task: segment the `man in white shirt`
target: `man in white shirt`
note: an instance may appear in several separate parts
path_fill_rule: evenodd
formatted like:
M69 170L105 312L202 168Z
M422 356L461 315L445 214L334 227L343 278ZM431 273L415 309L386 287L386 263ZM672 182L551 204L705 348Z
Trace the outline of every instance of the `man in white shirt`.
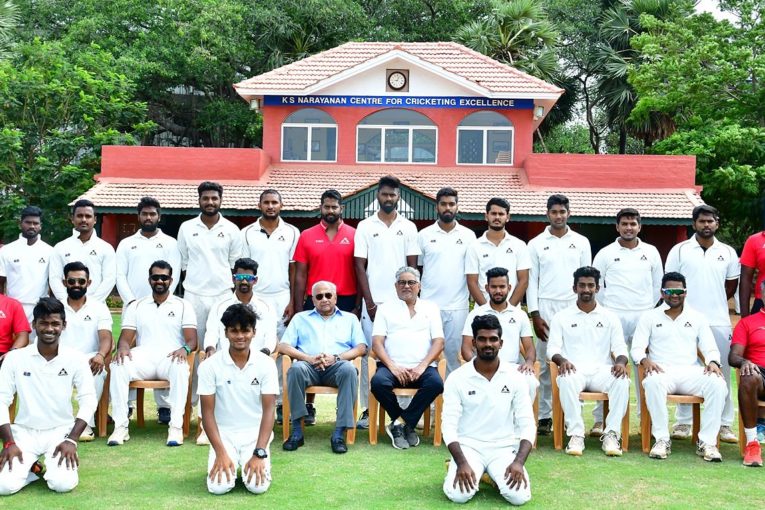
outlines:
M502 198L494 197L487 202L485 218L488 226L487 231L474 243L469 247L465 267L467 283L471 295L477 305L484 305L490 297L485 291L486 281L485 273L490 269L496 267L504 267L509 271L510 285L513 290L509 299L512 306L517 306L521 301L527 289L529 280L529 269L531 265L528 248L524 242L508 233L505 228L510 219L510 205L508 201Z
M271 468L269 456L269 446L273 437L275 399L278 392L279 381L274 362L269 356L250 346L256 331L256 313L245 304L232 304L222 315L228 347L199 365L199 390L205 425L211 446L208 458L207 488L211 494L221 495L234 489L238 468L241 468L241 478L247 490L255 494L261 494L267 491L271 482Z
M420 287L420 275L416 268L402 267L395 273L394 286L397 296L397 300L387 301L380 306L375 320L372 339L374 354L379 360L376 372L371 381L371 390L377 400L390 417L391 422L385 429L391 438L394 448L401 449L417 446L420 440L415 431L415 427L425 410L443 390L443 382L436 368L437 361L443 349L444 341L439 308L434 303L418 298ZM418 390L406 409L401 409L393 388L417 388Z
M462 345L461 352L463 360L470 361L475 355L472 323L477 316L491 315L497 317L502 327L501 332L502 345L499 356L503 363L519 372L528 388L529 399L533 402L536 397L537 390L539 383L536 377L534 366L536 359L536 352L533 341L531 325L527 314L519 307L511 305L508 299L511 289L509 283L509 271L501 266L488 270L486 276L486 289L490 297L490 301L483 305L475 307L467 317L462 334ZM524 353L522 363L520 348L523 344Z
M134 380L161 379L169 381L170 385L169 397L171 413L168 433L167 446L180 446L183 442L183 418L188 392L189 367L187 363L187 355L197 349L196 318L190 302L168 293L172 282L172 267L167 261L156 261L150 266L149 277L153 295L136 300L128 307L122 319L122 328L116 354L110 370L110 394L115 424L114 431L107 441L109 446L120 445L129 440L128 425L128 403L129 383Z
M731 370L728 361L732 331L729 313L728 300L733 297L737 289L740 267L738 255L732 247L717 240L715 234L719 226L719 215L716 209L706 204L694 208L692 215L695 233L691 238L676 245L670 250L665 263L667 272L677 272L683 274L687 280L688 295L687 300L689 306L703 314L707 318L720 353L721 370L728 389L728 394L722 414L720 433L720 441L730 443L737 443L738 439L732 428L734 416L730 379ZM683 439L691 436L691 406L681 404L676 407L676 422L672 431L672 438Z
M422 298L436 303L440 309L445 341L444 352L447 362L447 375L460 366L459 355L461 343L461 332L469 310L469 295L466 281L455 280L454 276L464 274L468 247L474 243L476 239L474 232L455 221L458 210L458 200L457 191L447 187L439 190L436 196L436 212L438 216L437 222L419 231L419 243L422 254L418 260L422 273Z
M600 272L589 265L574 271L574 291L578 295L575 304L557 313L552 320L547 348L547 357L559 366L558 384L561 404L565 415L565 426L570 439L565 453L579 457L584 451L584 424L579 394L583 391L606 392L609 399L609 412L605 420L604 434L601 438L603 451L609 456L621 456L620 434L621 424L629 403L630 382L627 366L628 354L619 319L615 314L597 303L595 296L599 290Z
M479 481L484 472L488 473L499 489L502 496L513 505L522 505L531 499L530 480L524 465L530 453L536 434L532 405L526 393L526 385L516 370L510 367L501 357L503 328L495 315L475 316L470 326L476 357L452 373L444 384L443 437L452 457L443 486L444 493L452 502L467 503L479 489Z
M46 468L44 478L49 488L56 492L69 492L78 485L78 467L77 440L87 425L87 420L95 412L97 404L92 375L85 355L59 345L59 337L66 324L65 308L56 298L41 298L33 311L34 324L38 339L36 343L9 353L6 362L0 368L0 437L3 447L0 457L0 495L12 495L39 478L41 467L37 457L44 456ZM18 393L18 410L14 424L10 425L9 406ZM77 391L78 413L74 416L71 402L73 389Z
M107 374L105 363L113 348L112 323L112 316L106 304L87 297L86 292L91 283L88 269L81 261L69 262L64 268L65 278L64 282L67 292L67 299L64 305L67 317L66 326L60 336L60 344L65 347L82 353L87 357L94 380L97 401L100 402ZM78 440L85 442L94 440L94 416L89 416L87 426Z
M705 317L684 304L686 300L686 279L681 273L671 272L664 275L661 282L664 305L646 312L640 318L635 333L631 354L634 361L644 367L646 375L643 384L647 408L651 416L653 435L656 441L649 454L650 458L666 459L671 450L666 394L684 394L704 397L704 402L697 451L705 460L718 462L722 460L716 445L725 398L727 391L720 369L720 355ZM698 351L703 355L706 366L699 364Z
M4 294L17 300L23 305L28 322L32 324L32 311L41 296L48 296L48 269L53 248L41 239L40 234L42 227L42 210L34 206L27 206L21 212L19 239L3 246L0 250L0 289Z
M62 302L66 299L66 290L63 284L64 277L63 268L68 262L79 261L86 265L89 269L92 283L88 290L88 295L95 300L105 302L107 297L111 294L116 282L116 258L114 248L107 242L99 238L95 231L96 217L94 204L85 198L74 203L72 221L74 228L73 235L55 245L51 257L49 268L49 285L54 295Z
M362 295L364 302L361 315L361 324L369 346L371 345L372 325L375 319L378 306L385 302L398 300L394 289L390 284L397 270L403 266L416 267L417 257L421 254L416 225L396 211L400 196L400 180L393 176L384 176L379 180L377 195L379 211L358 223L356 230L354 252L355 269L359 291ZM359 428L368 428L368 414L367 405L368 391L367 356L362 358L360 401L364 410L357 426Z
M529 242L528 246L531 263L527 293L527 306L537 338L536 347L538 359L544 360L548 358L547 350L548 346L549 323L557 312L574 304L576 296L567 283L577 268L591 265L592 260L590 244L588 239L570 229L567 224L570 215L568 198L562 195L551 195L547 202L547 217L550 224L544 231ZM542 363L540 373L540 390L538 434L545 435L550 434L552 423L552 394L549 368L546 363Z
M641 229L641 220L639 212L631 207L618 211L616 218L616 229L619 236L613 243L606 246L598 252L594 259L593 264L601 273L603 284L599 297L599 303L615 312L621 321L624 335L628 348L631 348L633 336L637 322L643 313L653 308L660 298L661 282L663 271L661 257L655 247L639 239L638 235ZM599 437L602 433L602 403L598 402L593 412L595 423L589 435ZM641 388L636 383L637 409L641 404ZM634 379L637 383L637 364L633 368Z

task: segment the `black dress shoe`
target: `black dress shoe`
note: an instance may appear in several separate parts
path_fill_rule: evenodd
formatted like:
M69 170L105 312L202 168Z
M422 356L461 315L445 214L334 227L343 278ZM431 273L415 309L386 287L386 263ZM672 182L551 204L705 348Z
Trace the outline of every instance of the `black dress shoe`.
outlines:
M552 428L552 421L551 417L546 419L540 419L538 423L537 431L538 435L550 435Z
M331 438L330 443L331 441L331 448L334 453L340 454L347 453L348 449L345 442L343 438Z
M304 445L304 438L302 437L290 436L288 440L283 443L283 449L287 451L296 451L299 447Z

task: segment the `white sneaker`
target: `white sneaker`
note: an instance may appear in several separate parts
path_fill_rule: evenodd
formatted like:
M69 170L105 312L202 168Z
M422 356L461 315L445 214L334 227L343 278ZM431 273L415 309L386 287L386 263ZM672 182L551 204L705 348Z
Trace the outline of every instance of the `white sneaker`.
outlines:
M672 429L671 438L674 439L687 439L691 437L692 430L691 429L691 425L687 424L683 424L675 423Z
M167 445L171 447L183 445L183 430L178 427L169 426L168 430Z
M211 444L208 438L204 429L202 429L199 435L196 439L196 445L202 446L206 446Z
M108 439L107 444L108 446L112 446L121 445L126 441L130 440L128 428L123 426L117 426L114 430Z
M720 427L719 436L721 442L728 443L738 443L738 438L732 430L730 426L724 426L726 425Z
M603 435L602 435L600 439L602 443L602 449L607 456L622 456L622 451L619 439L615 432L609 431Z
M95 437L94 431L93 431L92 427L88 426L86 426L86 427L81 434L79 438L80 443L81 442L89 442L94 441Z
M657 440L654 445L650 451L649 456L650 458L661 459L666 459L671 452L671 440Z
M584 441L584 437L580 436L571 436L568 444L565 450L566 454L574 456L581 456L585 447Z
M593 426L590 431L589 436L592 437L599 437L603 435L603 433L604 423L599 421L593 424Z
M696 454L703 457L705 461L712 462L721 462L722 458L720 453L716 445L703 443L702 441L699 441L697 445Z

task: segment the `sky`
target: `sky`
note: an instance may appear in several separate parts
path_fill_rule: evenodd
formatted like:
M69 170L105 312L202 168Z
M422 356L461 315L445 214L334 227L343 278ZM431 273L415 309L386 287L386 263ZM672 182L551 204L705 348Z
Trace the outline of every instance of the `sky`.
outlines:
M714 15L716 19L727 19L732 20L735 18L729 13L725 13L721 12L719 8L719 4L718 0L700 0L696 8L697 12L709 12Z

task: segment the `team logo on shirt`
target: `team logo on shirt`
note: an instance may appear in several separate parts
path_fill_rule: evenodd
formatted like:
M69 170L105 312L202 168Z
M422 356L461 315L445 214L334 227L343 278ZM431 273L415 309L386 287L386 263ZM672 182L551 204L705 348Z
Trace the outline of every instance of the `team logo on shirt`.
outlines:
M159 243L154 247L159 249L163 248L163 245L161 243Z
M95 250L91 250L91 253L90 251L89 255L94 256L98 255L97 254Z
M508 323L513 324L517 323L516 322L514 318L512 316L509 321L508 322Z
M24 374L22 375L27 376L31 376L31 372L26 371L22 373Z
M168 317L175 317L175 315L173 311L172 310L168 313Z
M92 318L88 315L86 315L83 320L86 321L92 321Z
M718 256L717 260L720 261L725 261L725 258L721 255L719 256Z
M217 237L222 238L226 237L225 236L223 232L220 232L217 236Z
M197 237L199 234L196 232L192 234L192 237Z
M379 235L379 233L375 233L371 236L374 238L374 237L378 237Z
M501 393L510 393L510 391L507 385L504 385L502 389L501 388Z
M484 258L488 258L489 256L489 254L483 254L482 257Z
M513 251L512 248L509 247L506 251L506 253L511 253L512 255Z
M603 322L598 322L595 327L598 328L602 328L604 327L602 323Z
M620 258L616 257L618 258L614 258L614 262L619 262L620 260Z
M643 254L640 259L642 261L647 261L647 258L645 254Z
M344 244L342 245L349 244L351 243L347 237L344 237L340 242L339 244Z
M283 235L281 235L280 237L279 235L278 241L285 241L285 239Z
M459 238L456 242L456 244L461 244L459 245L463 244L463 241L460 239Z
M5 313L1 310L0 311L0 319L5 319L6 317Z
M432 239L431 238L430 243L436 243L437 241L436 239Z
M68 374L68 372L64 369L66 368L62 368L58 374L58 376L67 376Z
M321 239L317 239L316 238L315 243L323 243L323 240Z
M476 393L476 391L474 390L469 390L468 393L469 396L477 394Z
M65 253L64 256L66 258L70 257L70 253Z
M14 258L13 263L19 263L20 261L20 259L15 259Z
M577 324L576 323L572 323L571 326L571 328L576 328L577 326Z
M544 246L543 249L544 251L549 250L549 246Z
M253 378L252 383L251 381L251 385L258 385L260 384L257 378Z
M46 260L42 257L41 257L38 262L41 263L46 263Z
M686 322L684 325L684 327L692 327L692 324L690 322Z
M570 243L569 249L576 249L576 247L574 243L572 243L571 245Z
M129 249L134 250L138 247L135 245L134 245Z
M659 323L654 326L658 328L663 326L663 324Z
M398 230L396 234L398 236L402 236L404 235L402 231L400 230Z

